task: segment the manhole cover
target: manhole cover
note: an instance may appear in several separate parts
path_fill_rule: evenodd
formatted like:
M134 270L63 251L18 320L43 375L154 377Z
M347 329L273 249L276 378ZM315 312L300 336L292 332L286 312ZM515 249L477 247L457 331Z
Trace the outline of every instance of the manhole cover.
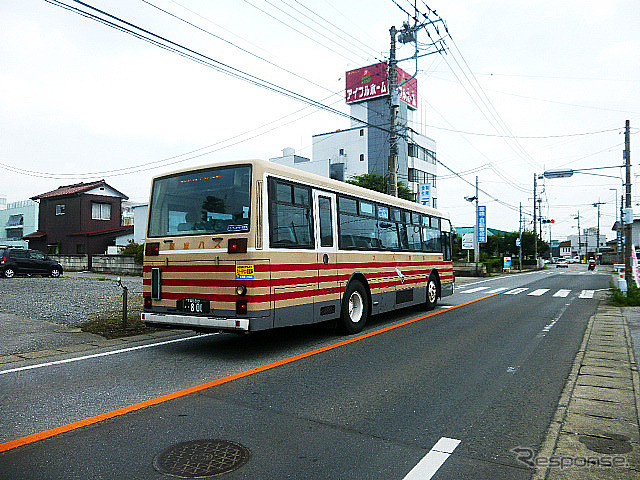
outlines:
M610 455L628 453L634 449L630 443L630 438L623 435L607 433L601 436L579 436L578 440L586 446L590 450L598 453Z
M219 475L235 470L247 462L250 456L250 451L240 444L224 440L198 440L178 444L164 451L154 459L154 465L160 472L184 478L195 478Z

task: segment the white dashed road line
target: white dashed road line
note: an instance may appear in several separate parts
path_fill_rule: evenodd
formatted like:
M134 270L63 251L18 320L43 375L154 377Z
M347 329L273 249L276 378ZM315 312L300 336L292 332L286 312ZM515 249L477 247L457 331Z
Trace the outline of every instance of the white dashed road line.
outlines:
M504 293L504 295L516 295L525 291L529 289L527 288L517 288Z
M491 288L486 286L484 287L478 287L463 291L462 293L467 294L474 293Z
M442 437L419 463L405 476L403 480L430 480L449 457L461 442L460 440Z
M537 289L534 291L527 294L530 296L540 296L544 294L550 290L548 289L543 288L541 289Z
M489 294L498 293L508 289L507 287L499 287L501 288L496 288L485 293Z
M566 298L569 294L571 291L572 290L563 289L559 289L553 296L553 297L557 297Z

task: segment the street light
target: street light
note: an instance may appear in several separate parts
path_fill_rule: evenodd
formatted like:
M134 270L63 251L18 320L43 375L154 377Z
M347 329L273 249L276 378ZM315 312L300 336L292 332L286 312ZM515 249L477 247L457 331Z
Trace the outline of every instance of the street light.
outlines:
M476 176L476 189L475 196L464 196L465 200L471 203L475 202L475 217L474 240L474 261L475 265L476 275L478 275L479 249L479 231L478 204L478 176Z
M544 172L543 176L550 179L559 178L565 178L573 176L574 173L583 173L581 174L600 176L614 178L619 179L620 177L613 176L594 173L589 173L585 171L594 170L616 168L622 168L626 165L621 165L619 166L612 166L598 167L579 169L569 169L561 170L563 169L549 170Z

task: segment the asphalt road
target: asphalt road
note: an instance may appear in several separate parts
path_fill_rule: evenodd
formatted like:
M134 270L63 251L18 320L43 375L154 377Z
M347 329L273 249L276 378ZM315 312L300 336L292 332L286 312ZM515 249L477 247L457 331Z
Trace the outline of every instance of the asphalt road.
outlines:
M0 453L0 479L103 478L173 478L154 469L154 457L179 442L220 438L245 445L252 453L244 466L217 479L403 479L427 454L427 463L437 456L446 459L433 478L529 479L533 471L518 463L512 449L520 446L537 449L543 440L588 321L598 305L593 291L608 288L610 275L587 272L585 265L471 282L444 301L439 313L408 324L403 322L425 315L414 309L374 318L366 330L368 334L393 325L399 327L299 358L290 358L346 340L325 327L280 330L252 336L214 335L64 363L50 364L26 370L14 370L31 364L15 365L0 371L0 443L45 431L286 359L290 361L175 398ZM451 455L429 452L443 437L460 441Z

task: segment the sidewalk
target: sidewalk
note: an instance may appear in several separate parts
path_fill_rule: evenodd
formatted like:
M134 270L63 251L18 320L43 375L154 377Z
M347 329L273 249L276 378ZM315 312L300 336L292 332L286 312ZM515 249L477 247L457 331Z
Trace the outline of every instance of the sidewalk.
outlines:
M628 323L621 308L601 304L589 322L582 345L577 355L545 442L536 459L537 471L533 478L537 480L586 479L640 479L640 379ZM640 312L635 308L626 314L640 319Z
M128 346L135 343L188 335L190 332L171 330L164 330L146 334L114 339L106 339L98 335L84 332L77 328L17 315L0 313L0 332L2 332L0 346L0 369L10 364L27 360L39 359L121 345Z

